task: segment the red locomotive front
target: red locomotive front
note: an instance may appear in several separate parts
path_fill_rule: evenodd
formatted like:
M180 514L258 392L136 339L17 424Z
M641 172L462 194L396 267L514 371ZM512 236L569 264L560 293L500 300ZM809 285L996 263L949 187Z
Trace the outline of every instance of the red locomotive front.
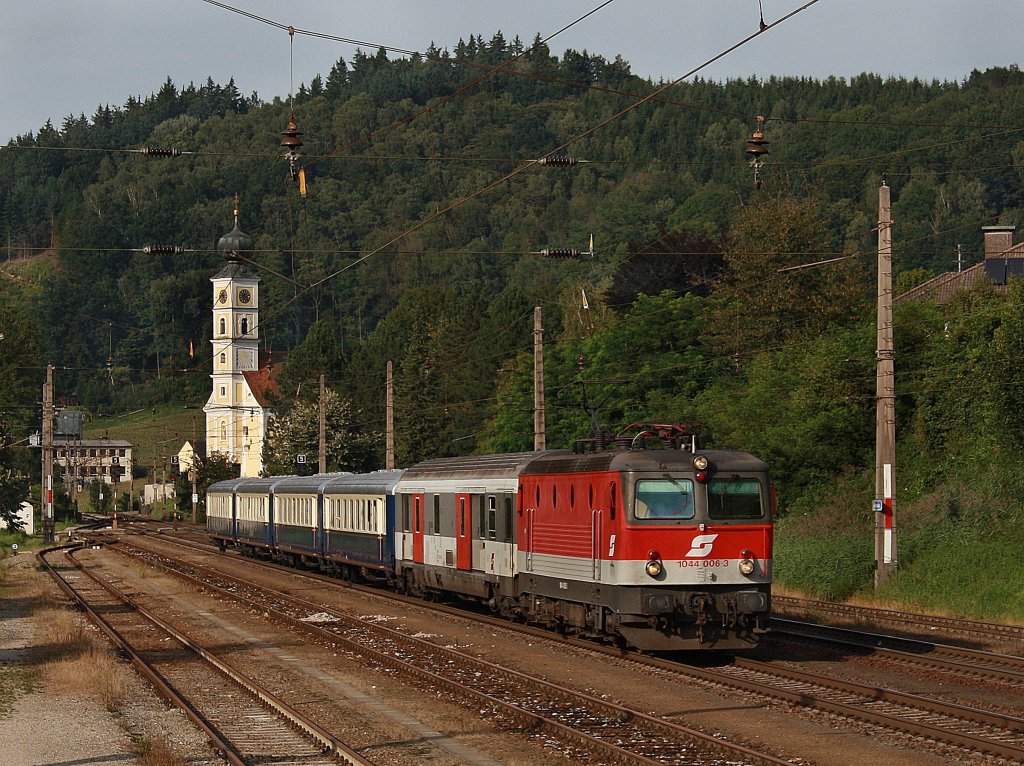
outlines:
M528 619L584 634L618 636L627 643L643 650L752 647L768 624L772 557L772 495L765 464L750 454L725 451L690 451L682 449L619 449L580 454L550 454L532 461L520 477L518 541L518 570Z

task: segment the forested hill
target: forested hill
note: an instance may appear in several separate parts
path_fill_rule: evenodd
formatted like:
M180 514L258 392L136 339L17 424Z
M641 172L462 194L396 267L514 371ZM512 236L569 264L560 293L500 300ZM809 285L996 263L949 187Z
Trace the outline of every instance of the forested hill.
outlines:
M219 267L215 243L231 226L232 196L241 195L241 227L255 237L263 293L262 340L273 351L298 349L284 378L293 392L317 365L378 425L381 375L386 358L400 365L399 386L444 403L414 407L425 429L445 434L431 445L407 446L407 458L425 451L456 452L522 442L518 426L497 427L499 384L515 387L516 358L532 341L532 306L543 305L548 343L588 341L617 330L637 295L674 291L663 325L678 336L664 348L649 338L621 339L638 357L618 377L729 352L729 370L794 334L856 321L872 288L870 258L778 282L776 267L873 250L878 186L884 176L893 190L899 271L953 269L958 242L969 262L980 257L980 225L1024 218L1020 165L1024 155L1024 76L1015 68L973 72L961 83L892 79L866 74L849 81L791 78L682 84L616 119L609 119L658 86L631 74L628 63L570 50L557 59L542 45L490 77L491 69L525 49L498 34L410 58L360 53L300 88L293 102L309 193L301 197L279 145L291 105L239 94L233 83L180 87L168 80L152 96L47 125L0 150L0 222L5 260L0 285L5 321L24 338L6 395L9 421L28 425L43 363L62 364L62 392L90 411L114 411L163 402L201 403L209 386L210 277ZM672 394L619 398L617 413L689 417L680 397L701 392L717 374L712 366L674 378ZM553 434L568 439L587 427L568 379L582 375L575 352L553 397ZM770 150L758 190L743 150L762 114ZM495 185L513 170L567 143L576 166L534 166ZM593 234L596 253L562 260L537 255L543 248L587 248ZM143 156L141 146L181 149L178 157ZM151 245L178 245L186 252L170 255L141 252Z

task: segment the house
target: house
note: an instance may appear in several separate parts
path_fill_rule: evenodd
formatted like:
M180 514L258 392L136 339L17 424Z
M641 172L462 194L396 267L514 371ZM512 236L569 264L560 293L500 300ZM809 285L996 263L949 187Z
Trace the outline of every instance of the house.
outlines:
M176 460L177 472L181 474L186 474L195 464L197 458L201 459L205 459L206 455L206 440L198 439L186 441L176 455Z
M998 294L1007 292L1010 279L1024 277L1024 242L1013 245L1015 226L1009 225L983 226L984 242L984 261L960 272L948 272L935 277L894 298L894 304L915 300L930 300L942 305L948 303L958 292L971 290L981 285L989 285Z
M71 436L57 435L53 441L56 466L55 473L63 474L65 485L69 489L75 484L83 486L89 481L99 481L105 484L114 484L121 481L131 479L134 466L133 445L127 441L107 438L93 439L78 438Z

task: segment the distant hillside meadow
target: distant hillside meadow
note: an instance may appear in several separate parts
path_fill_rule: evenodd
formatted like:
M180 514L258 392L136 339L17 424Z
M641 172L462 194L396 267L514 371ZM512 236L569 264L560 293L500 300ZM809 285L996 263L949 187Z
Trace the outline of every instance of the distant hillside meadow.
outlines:
M250 267L260 276L261 348L289 355L278 371L280 427L267 445L273 470L294 470L280 455L316 451L315 433L301 428L323 372L336 400L329 469L364 470L382 465L386 363L394 363L397 462L402 466L432 456L533 449L533 309L543 309L548 446L563 447L591 432L588 403L609 431L640 420L690 423L704 446L752 451L771 465L780 500L776 566L781 585L837 599L871 594L875 355L875 259L879 185L891 186L897 294L943 272L979 262L983 225L1024 225L1024 75L1015 66L967 73L961 82L927 82L862 75L849 80L792 78L684 83L610 121L658 86L631 74L628 63L569 50L559 59L539 44L502 72L474 81L530 46L497 34L403 60L362 52L299 88L292 107L302 142L294 176L280 144L292 106L240 94L233 84L163 84L148 98L52 121L0 150L0 469L0 510L38 479L38 456L21 441L38 428L40 393L47 363L55 364L58 403L83 409L94 424L142 409L160 413L134 435L145 462L192 434L180 413L199 412L210 391L211 283L222 262L215 243L232 227L233 196L240 195L240 225L255 241ZM1024 581L1015 555L1024 539L1024 476L1017 457L1024 446L1024 292L1014 284L1006 297L982 287L941 307L926 301L900 304L895 312L900 572L880 597L994 619L1024 619ZM761 115L768 150L757 187L744 149ZM561 162L536 163L560 147Z

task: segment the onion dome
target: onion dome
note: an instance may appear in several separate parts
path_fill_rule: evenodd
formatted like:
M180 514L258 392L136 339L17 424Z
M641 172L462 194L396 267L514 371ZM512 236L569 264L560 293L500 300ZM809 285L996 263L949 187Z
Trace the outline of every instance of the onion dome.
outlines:
M217 244L217 248L229 263L238 263L252 255L253 249L253 239L239 228L238 194L235 195L234 226L232 230L220 238Z

